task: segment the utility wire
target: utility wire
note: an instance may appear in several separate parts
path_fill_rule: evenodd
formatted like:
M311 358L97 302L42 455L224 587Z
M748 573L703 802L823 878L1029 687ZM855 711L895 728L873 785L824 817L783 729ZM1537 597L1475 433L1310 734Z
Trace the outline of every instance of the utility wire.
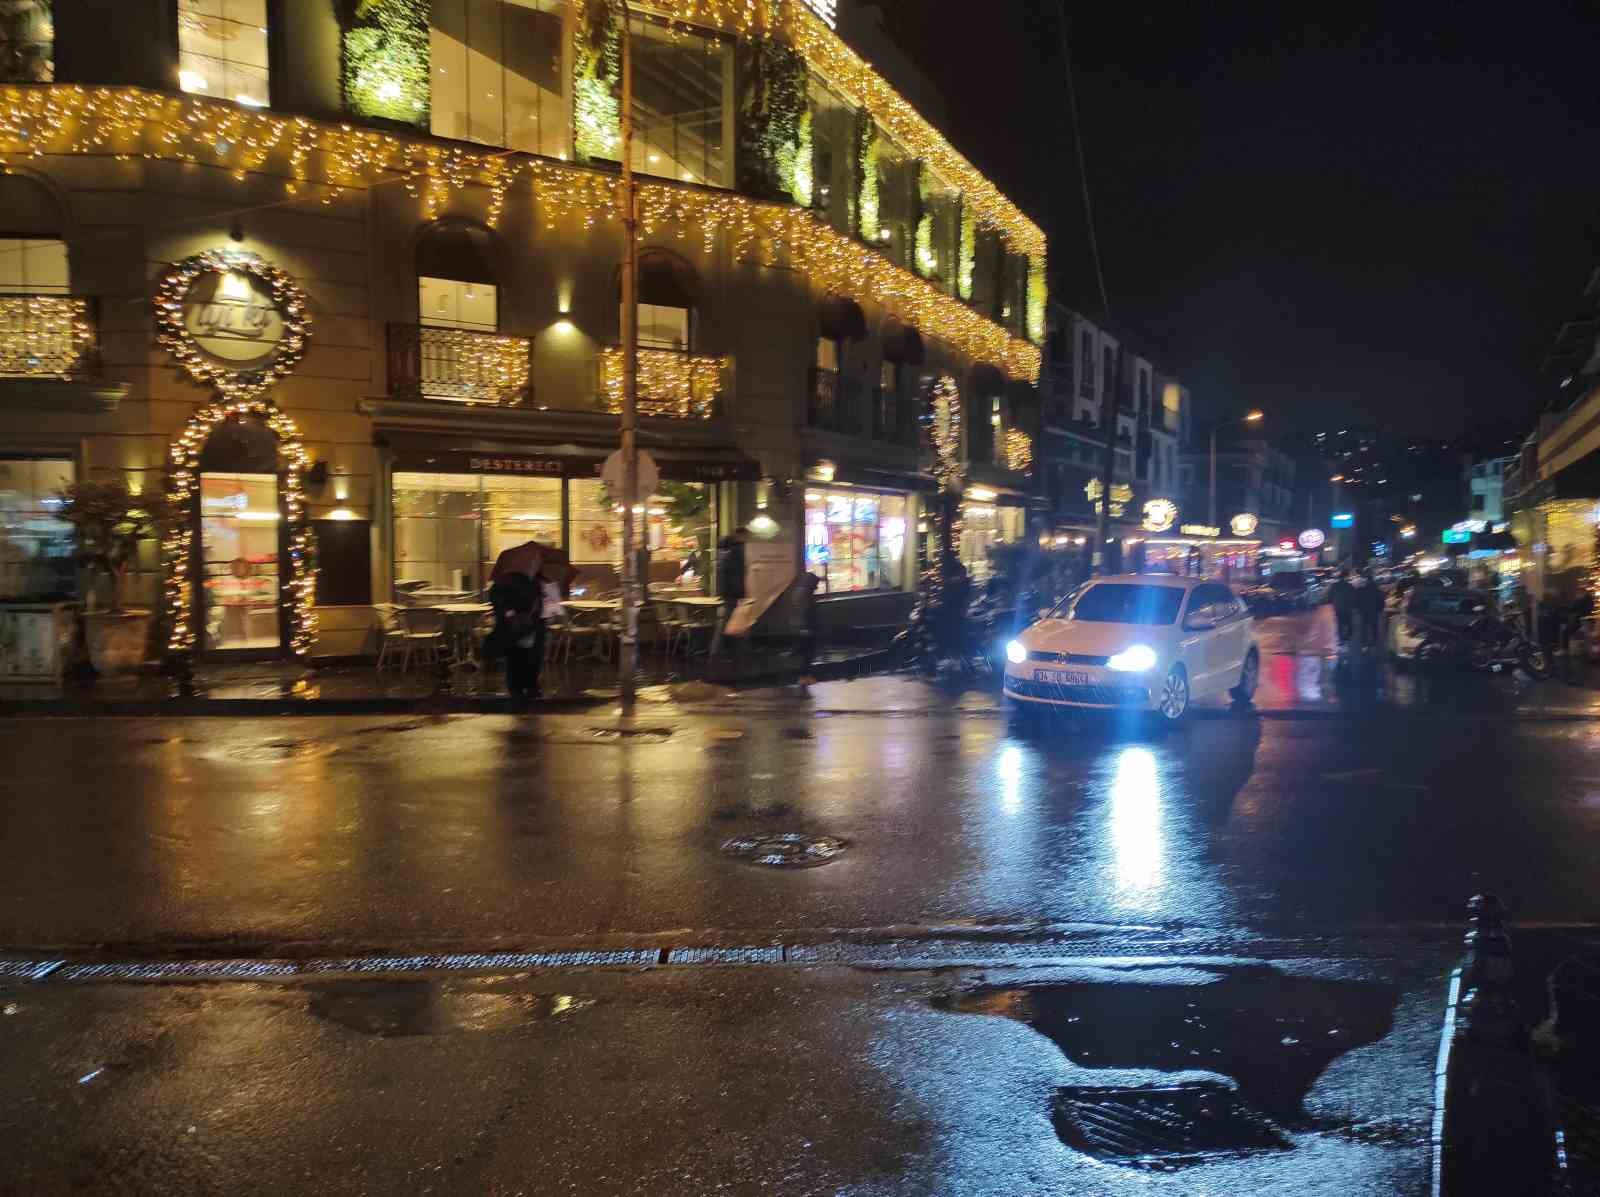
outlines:
M1105 319L1110 322L1111 315L1096 233L1079 119L1067 32L1066 0L1056 0L1059 30L1072 132L1080 179L1088 242Z

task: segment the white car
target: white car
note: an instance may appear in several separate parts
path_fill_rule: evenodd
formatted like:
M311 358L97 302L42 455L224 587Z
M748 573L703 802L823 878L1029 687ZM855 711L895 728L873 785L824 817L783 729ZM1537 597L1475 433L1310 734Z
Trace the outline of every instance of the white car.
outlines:
M1225 584L1211 580L1160 575L1124 575L1096 579L1086 583L1007 645L1004 692L1020 711L1052 706L1153 711L1169 723L1183 720L1193 700L1227 693L1241 705L1253 699L1259 679L1260 656L1248 607Z

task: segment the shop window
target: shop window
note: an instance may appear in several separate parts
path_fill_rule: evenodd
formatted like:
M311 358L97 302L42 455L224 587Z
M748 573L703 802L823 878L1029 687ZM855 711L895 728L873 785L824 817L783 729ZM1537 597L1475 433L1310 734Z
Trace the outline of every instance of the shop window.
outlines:
M734 57L731 43L719 37L680 25L671 28L642 17L631 22L634 118L634 169L646 174L717 186L730 186L730 132L734 102Z
M1023 533L1026 513L1020 508L966 502L962 509L963 523L958 555L974 583L987 581L996 571L989 552L996 546L1020 543Z
M180 84L182 91L230 100L253 107L265 107L270 100L267 37L267 0L178 0Z
M431 131L436 135L562 158L568 155L568 121L563 68L563 14L561 0L433 0L430 21L431 91L430 103Z
M645 580L652 593L706 593L709 588L716 535L713 490L705 484L663 481L642 505L644 543L649 552ZM622 568L622 509L603 481L577 478L568 482L571 526L570 557L579 574L575 585L589 597L620 592Z
M0 83L48 83L54 79L53 56L53 29L50 10L50 0L0 0Z
M75 482L75 467L71 458L9 458L0 458L0 600L38 599L70 596L77 590L70 527L60 516L61 504L55 493Z
M201 559L204 617L204 648L208 651L277 649L280 644L279 603L279 530L278 479L275 473L205 472L200 477Z
M903 496L831 488L806 490L805 497L805 567L821 580L821 593L833 594L903 588L907 542L907 499Z
M562 539L561 480L512 476L397 472L393 480L395 583L424 582L431 587L471 594L480 594L487 585L494 561L503 550L530 540L559 545Z

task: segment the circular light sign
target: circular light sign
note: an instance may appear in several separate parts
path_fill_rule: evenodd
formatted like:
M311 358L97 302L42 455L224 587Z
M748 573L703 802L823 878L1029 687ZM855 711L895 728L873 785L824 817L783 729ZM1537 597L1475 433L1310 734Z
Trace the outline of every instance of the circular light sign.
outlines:
M1298 538L1298 543L1304 550L1315 550L1320 548L1325 544L1326 536L1320 529L1313 528L1303 531Z
M1178 509L1175 503L1166 499L1152 499L1144 504L1143 530L1152 532L1164 532L1170 529L1176 521L1178 514Z
M161 279L156 302L158 340L196 381L213 385L229 399L254 397L292 370L303 354L310 328L306 296L290 276L256 255L235 251L207 251L174 264Z
M1230 529L1235 536L1248 537L1255 533L1259 525L1259 518L1253 513L1239 513L1232 517L1230 524Z

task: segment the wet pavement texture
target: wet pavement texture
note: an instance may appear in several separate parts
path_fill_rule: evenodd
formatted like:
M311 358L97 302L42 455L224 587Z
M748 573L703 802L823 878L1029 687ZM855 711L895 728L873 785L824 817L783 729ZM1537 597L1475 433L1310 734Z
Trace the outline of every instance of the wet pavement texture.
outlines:
M1232 1099L1230 1081L1198 1072L1169 1073L1131 1053L1127 1062L1094 1069L1067 1058L1052 1040L1014 1019L974 1017L935 1008L939 995L1037 985L1078 991L1102 981L1147 990L1185 986L1185 970L1164 966L907 975L835 969L650 970L504 978L453 985L418 980L305 984L1 986L0 1131L13 1148L0 1157L0 1188L8 1192L637 1194L690 1197L713 1193L983 1197L1001 1193L1207 1193L1383 1195L1426 1193L1428 1102L1443 961L1426 953L1377 967L1394 998L1384 1034L1341 1053L1307 1088L1303 1126L1203 1154L1163 1173L1146 1161L1113 1162L1070 1147L1056 1131L1062 1092L1203 1089L1213 1108ZM1312 970L1339 980L1348 969L1327 961ZM1291 985L1305 964L1274 973Z

